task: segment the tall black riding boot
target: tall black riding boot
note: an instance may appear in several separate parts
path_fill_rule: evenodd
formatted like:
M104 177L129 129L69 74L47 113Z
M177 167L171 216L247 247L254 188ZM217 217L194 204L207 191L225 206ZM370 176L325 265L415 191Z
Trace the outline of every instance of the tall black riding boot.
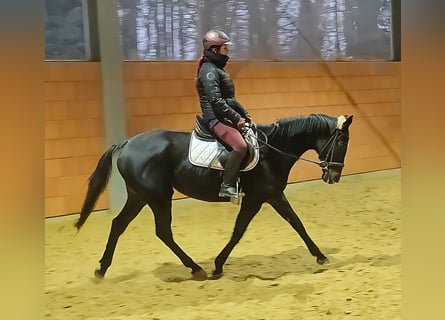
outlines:
M238 179L239 168L244 156L245 155L234 151L232 151L230 155L225 164L225 169L223 177L223 181L219 193L219 197L234 197L238 196L236 185L237 177Z

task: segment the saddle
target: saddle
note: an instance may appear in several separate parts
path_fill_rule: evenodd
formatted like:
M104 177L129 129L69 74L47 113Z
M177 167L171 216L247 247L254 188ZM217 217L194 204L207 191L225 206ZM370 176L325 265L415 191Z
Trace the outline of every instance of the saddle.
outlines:
M192 131L191 136L189 150L189 160L193 165L210 168L218 170L224 170L225 164L230 153L230 148L217 138L204 122L201 116L197 115L196 118L196 128ZM240 171L248 171L254 168L258 162L260 156L258 142L256 138L256 134L252 128L249 128L244 137L248 145L248 151L241 164Z

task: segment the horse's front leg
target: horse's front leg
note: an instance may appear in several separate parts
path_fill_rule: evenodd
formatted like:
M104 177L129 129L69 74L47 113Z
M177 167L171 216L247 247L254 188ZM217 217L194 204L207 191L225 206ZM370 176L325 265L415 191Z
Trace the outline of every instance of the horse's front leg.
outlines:
M241 239L249 224L261 208L262 203L258 201L250 201L246 197L242 202L240 210L237 217L233 232L231 238L227 244L218 255L215 260L215 268L212 279L217 279L221 277L223 273L223 266L235 246Z
M311 254L317 258L317 263L322 265L323 264L329 262L327 258L320 250L307 233L303 224L291 206L283 193L282 194L268 201L272 206L298 233L305 243Z

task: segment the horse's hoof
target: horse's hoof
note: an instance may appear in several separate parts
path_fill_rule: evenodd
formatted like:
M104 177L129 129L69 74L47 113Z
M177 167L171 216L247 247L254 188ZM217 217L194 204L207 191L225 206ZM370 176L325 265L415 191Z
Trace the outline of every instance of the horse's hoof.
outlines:
M223 273L222 272L218 272L214 271L212 274L212 277L208 279L212 280L216 280L220 279L223 275Z
M101 269L96 269L95 272L95 278L98 279L103 279L105 274L105 273L100 270Z
M200 269L192 273L192 276L193 280L198 281L204 281L208 279L207 273L202 269Z
M319 265L323 265L329 263L329 261L327 257L323 257L321 258L317 258L317 260L316 260Z

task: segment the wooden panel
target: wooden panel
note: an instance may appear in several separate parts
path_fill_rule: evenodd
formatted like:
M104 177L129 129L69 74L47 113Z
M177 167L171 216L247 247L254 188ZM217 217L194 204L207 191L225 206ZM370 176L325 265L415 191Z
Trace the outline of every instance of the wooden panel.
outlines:
M61 196L72 194L74 190L86 190L87 184L88 175L81 175L77 176L65 176L53 178L46 178L46 195L50 197Z
M358 91L354 90L348 91L353 98L356 103L381 103L396 102L400 101L400 89L374 89L370 90L362 90Z
M84 194L70 194L70 195L55 197L46 197L45 202L45 217L52 217L59 216L67 214L76 213L80 212L84 197ZM100 210L107 209L109 205L109 195L107 191L99 198L94 210Z
M297 63L293 62L230 62L227 69L234 78L275 78L282 77L286 78L301 77L315 77L326 76L326 71L322 63L314 62Z
M92 119L90 118L98 119L98 121L103 121L103 112L102 101L98 99L94 100L73 100L67 102L67 118L70 119Z
M99 82L95 81L87 81L83 82L78 82L74 83L75 95L76 100L87 100L96 99L100 100L102 95L101 90L102 90L101 85Z
M50 160L45 160L45 177L46 179L50 178L59 177L63 175L62 165L60 159L48 159Z
M68 109L68 105L67 101L47 101L46 99L45 104L45 120L56 120L67 119Z
M394 115L400 118L401 108L400 102L392 102L386 103L385 102L381 103L357 104L357 108L351 109L354 110L348 114L356 113L359 116L369 117L372 116L385 116Z
M183 64L188 65L187 71L190 70L190 77L186 78L194 78L194 70L197 64L193 62L124 62L123 76L125 81L129 79L137 80L156 79L154 80L167 79L178 79L182 73L181 67L177 68Z
M46 178L55 177L61 177L81 175L90 175L96 167L98 159L98 155L87 155L89 156L60 158L50 159L45 160Z
M388 143L384 145L382 144L359 144L351 145L349 149L348 155L348 159L354 160L358 160L368 158L386 156L392 156L395 154L400 157L400 141L385 141Z
M67 100L71 100L75 99L76 95L76 91L75 84L71 82L48 82L44 84L45 99L46 101L59 100L65 101Z
M45 216L60 215L79 212L83 195L86 191L86 182L104 149L104 129L102 109L102 98L100 76L100 65L96 63L81 63L50 62L45 64L45 121L45 182L46 187ZM107 194L101 202L102 209L108 206Z
M166 96L164 97L156 97L141 99L132 99L127 101L128 114L132 116L155 115L177 114L179 107L181 103L181 99L177 97Z
M330 62L326 64L328 67L335 76L357 76L370 75L374 76L389 75L393 75L400 76L400 63L396 62Z
M100 76L100 63L94 62L90 62L86 63L82 62L46 62L44 70L44 78L45 82L50 82L54 81L58 82L62 81L65 82L88 81L99 81L101 77Z
M50 217L63 215L69 212L66 211L64 197L49 197L45 194L45 217Z
M400 77L397 75L392 75L388 76L384 75L379 77L373 76L364 76L342 77L338 77L338 81L339 81L345 90L359 90L382 89L387 89L400 88Z
M400 168L400 162L391 157L387 156L385 157L381 157L365 158L358 161L352 161L348 162L347 167L345 164L344 174L352 174L368 172L375 171L383 170L387 169Z
M387 115L389 116L362 117L358 117L354 119L353 127L350 128L351 132L351 137L354 133L354 141L357 143L372 143L380 141L384 141L389 139L393 139L400 136L400 116L394 115Z

